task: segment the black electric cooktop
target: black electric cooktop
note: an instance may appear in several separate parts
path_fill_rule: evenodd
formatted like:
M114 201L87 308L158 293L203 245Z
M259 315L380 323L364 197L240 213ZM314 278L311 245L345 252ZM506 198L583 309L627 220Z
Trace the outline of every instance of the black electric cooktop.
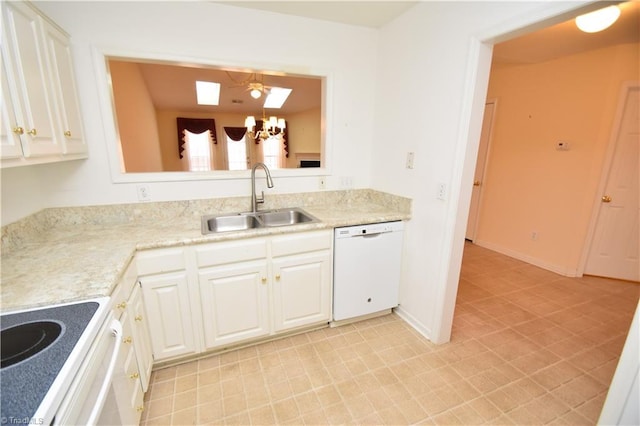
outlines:
M2 356L0 369L1 419L7 423L27 423L33 417L72 351L89 323L99 307L99 302L90 301L1 315L0 320L0 334ZM41 419L32 419L33 424L41 424Z

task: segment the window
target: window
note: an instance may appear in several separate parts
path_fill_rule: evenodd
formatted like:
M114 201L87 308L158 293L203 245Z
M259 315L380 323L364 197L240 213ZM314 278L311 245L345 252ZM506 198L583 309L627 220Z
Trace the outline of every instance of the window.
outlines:
M211 171L211 140L209 131L197 134L185 130L184 132L186 141L186 147L188 162L190 171Z
M280 160L282 152L280 148L281 144L281 138L276 136L277 137L271 137L261 142L262 147L263 151L263 161L270 169L274 169L281 168L281 164Z
M247 149L244 135L239 141L235 141L227 135L227 143L228 165L228 170L247 170Z

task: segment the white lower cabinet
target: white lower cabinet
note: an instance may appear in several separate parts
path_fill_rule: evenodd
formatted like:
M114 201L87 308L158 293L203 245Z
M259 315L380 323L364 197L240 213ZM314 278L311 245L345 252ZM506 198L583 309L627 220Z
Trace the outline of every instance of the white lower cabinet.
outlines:
M226 347L299 328L328 323L331 318L332 272L332 252L333 230L322 230L295 234L210 243L175 249L148 250L137 254L137 262L146 313L150 330L154 358L156 362Z
M152 345L155 362L184 355L188 355L196 352L191 315L187 276L183 271L171 273L140 277L145 308L148 319Z
M129 311L125 309L120 318L123 329L123 342L120 349L120 359L124 360L121 370L114 374L113 384L115 392L116 401L120 412L120 418L124 424L139 424L140 419L143 408L143 399L144 393L142 387L136 356L132 328Z
M322 251L273 259L273 272L274 278L273 287L274 331L282 331L321 322L329 322L331 313L331 255L329 250Z
M146 323L146 318L140 314L141 302L141 294L135 264L132 264L125 273L113 295L113 307L114 313L121 323L123 328L122 341L119 359L123 360L121 366L114 372L113 385L120 418L124 424L138 424L144 407L143 398L149 383L153 359L150 349L150 338Z
M149 385L153 363L153 354L151 346L149 324L142 298L142 291L139 283L135 286L129 301L130 313L129 320L131 325L136 357L142 389L145 393Z
M205 345L205 349L211 349L254 338L269 335L270 331L269 320L269 297L267 283L267 270L265 261L241 263L235 265L210 268L199 273L199 282Z

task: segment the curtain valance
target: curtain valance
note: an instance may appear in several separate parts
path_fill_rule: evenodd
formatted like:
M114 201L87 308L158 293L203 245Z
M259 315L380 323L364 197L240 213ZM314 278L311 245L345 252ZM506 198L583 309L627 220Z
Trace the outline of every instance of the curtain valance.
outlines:
M235 141L240 141L245 135L247 131L246 127L224 127L225 132L229 137L230 138Z
M186 130L194 134L200 134L209 131L214 144L217 144L217 139L215 121L214 119L185 118L181 117L177 117L178 146L179 158L183 159L184 146L185 142L184 138L185 134L184 131Z

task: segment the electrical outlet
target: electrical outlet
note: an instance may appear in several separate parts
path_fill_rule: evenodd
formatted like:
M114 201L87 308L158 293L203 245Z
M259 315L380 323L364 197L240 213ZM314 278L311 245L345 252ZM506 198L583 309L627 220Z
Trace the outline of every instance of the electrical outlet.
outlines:
M414 167L414 162L415 156L414 152L409 152L407 153L406 164L406 168L409 169L413 169Z
M538 239L538 232L536 231L532 231L531 234L531 240L533 241L537 241Z
M151 201L151 195L150 190L148 185L138 185L137 188L137 192L138 200L143 202L150 201Z
M349 189L353 188L354 184L354 178L351 176L342 176L344 177L340 177L340 185L342 189Z

